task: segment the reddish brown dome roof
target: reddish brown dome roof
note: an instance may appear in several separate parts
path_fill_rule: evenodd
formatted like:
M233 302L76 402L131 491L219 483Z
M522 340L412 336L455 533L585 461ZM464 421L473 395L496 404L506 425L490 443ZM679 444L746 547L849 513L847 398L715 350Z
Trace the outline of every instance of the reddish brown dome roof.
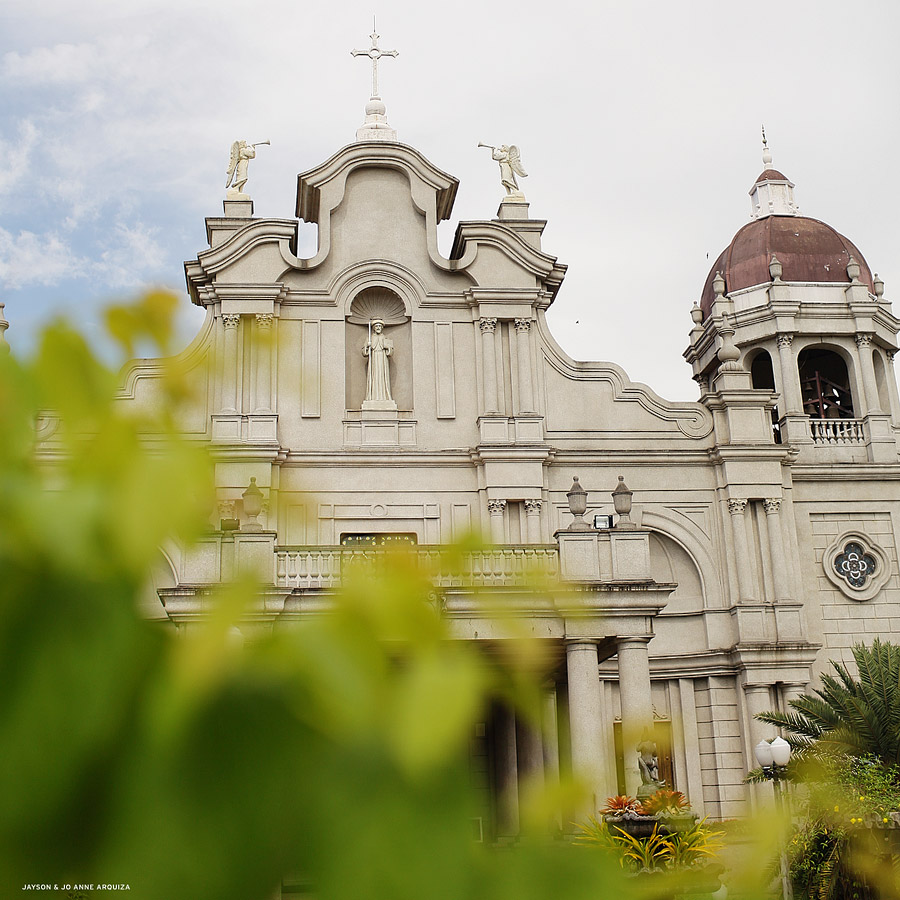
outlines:
M722 272L728 293L771 281L768 268L772 255L776 255L783 268L782 280L788 282L826 282L849 283L846 267L851 256L860 264L860 280L874 294L872 274L864 258L855 245L824 222L807 217L770 215L750 222L740 229L713 265L706 280L700 303L703 314L708 315L714 298L713 281L717 272Z
M789 179L783 174L777 170L766 168L759 176L756 180L755 185L766 181L784 181L789 182Z

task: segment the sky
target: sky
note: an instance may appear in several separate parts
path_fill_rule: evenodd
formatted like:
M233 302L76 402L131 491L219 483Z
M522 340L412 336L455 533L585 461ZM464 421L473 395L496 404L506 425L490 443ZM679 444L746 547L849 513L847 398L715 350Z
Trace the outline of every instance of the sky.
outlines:
M184 344L196 333L204 314L187 300L182 263L207 246L203 217L221 215L226 164L232 140L269 141L251 164L248 186L258 216L293 218L297 174L318 165L355 137L371 87L371 65L348 51L368 48L374 11L382 48L400 51L379 66L380 92L398 137L461 181L452 218L439 227L439 245L447 254L458 221L494 218L502 193L496 164L478 142L519 145L528 177L521 180L533 217L548 220L542 247L570 268L547 319L558 342L575 359L610 360L669 400L697 399L690 368L682 357L691 323L689 314L713 262L750 215L749 189L762 169L760 127L764 122L775 166L793 181L801 213L824 220L853 241L885 283L886 300L900 284L900 105L899 4L893 2L791 2L547 2L427 4L405 0L323 3L306 0L130 0L126 2L5 0L0 11L0 292L14 352L28 353L42 325L63 313L99 342L102 306L138 294L144 285L168 286L183 296L178 329ZM315 227L300 223L300 255L314 255Z

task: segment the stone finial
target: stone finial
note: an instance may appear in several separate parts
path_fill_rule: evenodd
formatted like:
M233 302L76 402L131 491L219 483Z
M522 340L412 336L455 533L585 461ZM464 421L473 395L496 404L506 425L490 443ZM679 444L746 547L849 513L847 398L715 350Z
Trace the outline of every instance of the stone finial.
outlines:
M690 312L693 323L698 326L702 323L703 319L703 312L696 300Z
M256 478L251 476L249 485L242 495L244 511L249 520L247 525L243 530L250 532L262 531L262 526L256 519L261 512L263 507L263 494L256 484Z
M4 303L0 300L0 352L9 352L9 346L5 338L5 332L9 326L9 322L5 319L3 311L5 307Z
M767 168L771 167L773 159L770 149L768 147L764 123L761 128L762 134L762 142L763 146L762 159L764 167Z
M770 276L774 282L780 282L782 276L783 268L781 263L773 253L768 267Z
M848 276L853 284L859 283L860 267L859 263L851 256L847 265L846 269Z
M567 529L570 531L579 531L590 530L590 526L585 522L583 517L587 507L587 491L580 485L578 476L573 476L573 483L570 489L566 494L570 511L574 518L574 520Z
M882 279L881 280L876 272L875 274L873 283L875 296L879 300L883 297L884 291L884 283Z
M618 478L618 484L612 492L612 496L615 510L619 517L616 527L633 525L630 515L632 510L632 503L633 491L629 490L624 480L624 476L619 475Z
M713 282L713 289L717 299L725 295L726 288L725 280L721 272L717 272Z

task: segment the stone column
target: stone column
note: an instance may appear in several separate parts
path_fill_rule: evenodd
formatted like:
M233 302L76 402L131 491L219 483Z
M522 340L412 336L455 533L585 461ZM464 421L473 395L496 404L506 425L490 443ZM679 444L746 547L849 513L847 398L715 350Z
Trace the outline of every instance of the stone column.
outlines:
M781 686L782 712L794 712L789 705L790 701L794 700L806 694L807 692L805 683L783 683Z
M256 360L256 402L254 412L259 413L271 413L272 409L271 400L271 353L273 317L272 313L256 314L256 338L253 349Z
M731 515L735 556L739 588L739 599L743 601L754 601L753 581L746 529L745 517L744 518L747 501L743 499L728 499L728 508Z
M559 785L560 774L559 757L559 744L557 699L556 686L552 681L546 688L544 694L542 712L543 751L544 773L545 783L551 796L556 796L555 792ZM552 831L557 832L562 828L561 810L555 807L550 816L550 826Z
M541 517L542 501L538 499L524 500L527 528L527 539L529 544L541 544Z
M578 813L583 816L596 815L600 804L607 795L603 778L604 766L604 750L607 736L602 733L602 699L598 668L599 662L596 642L585 640L572 640L567 643L566 652L568 683L568 696L571 754L573 775L588 786L589 796Z
M517 339L519 406L519 413L533 413L535 409L533 394L531 359L530 332L532 321L528 318L516 318L514 322Z
M744 689L747 714L746 731L748 757L745 764L748 771L757 768L758 764L754 750L759 741L775 736L775 728L757 720L755 716L760 713L771 711L773 707L769 685L751 684L745 684ZM756 784L750 792L751 802L757 807L761 802L764 806L771 804L773 797L772 791L767 784Z
M887 368L886 375L891 406L891 417L896 422L900 413L900 397L898 397L898 388L894 368L895 351L886 351Z
M534 787L543 783L544 769L544 763L542 737L540 726L525 719L517 712L515 725L516 733L517 773L520 810L523 801Z
M649 636L618 637L617 646L620 701L621 711L623 752L626 793L633 797L642 783L638 763L637 747L646 733L648 737L652 735L653 720L648 648Z
M780 513L781 500L776 498L764 500L764 508L767 519L768 542L772 567L772 577L776 601L790 599L790 590L789 573L787 567Z
M799 376L795 357L792 349L793 335L789 333L778 333L777 342L781 372L781 384L783 392L784 415L802 415L802 400L800 391Z
M747 711L747 731L750 747L749 769L758 766L753 751L756 745L762 740L774 736L775 730L773 726L769 726L757 720L755 716L761 713L771 711L773 707L769 685L755 684L745 684L744 688Z
M497 324L497 318L483 318L478 321L482 336L483 385L484 391L484 412L490 414L498 413L497 373L495 349L495 331Z
M498 802L498 838L515 838L519 835L518 770L516 734L516 716L512 709L503 706L496 714L495 752Z
M233 414L237 412L237 400L238 326L240 322L240 315L234 314L225 314L221 316L224 328L223 369L222 412Z
M507 500L488 500L488 507L490 519L491 533L491 539L494 544L501 544L505 543L504 513L507 504Z
M856 340L865 397L865 407L864 415L875 414L882 414L874 370L872 351L873 333L857 333Z

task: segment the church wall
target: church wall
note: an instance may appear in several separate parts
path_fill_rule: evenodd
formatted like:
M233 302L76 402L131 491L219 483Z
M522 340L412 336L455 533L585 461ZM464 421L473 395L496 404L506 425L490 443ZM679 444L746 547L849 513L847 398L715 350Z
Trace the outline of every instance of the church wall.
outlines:
M830 671L829 660L841 661L854 668L851 648L856 643L870 643L876 636L887 640L900 634L900 582L895 525L891 511L856 506L856 511L833 503L828 511L808 511L806 522L809 550L806 555L804 572L815 601L815 612L823 646L814 666L816 673ZM884 550L890 563L890 578L879 593L870 600L860 601L849 598L826 577L823 566L825 552L839 536L850 530L859 531ZM818 503L815 509L821 510L823 505Z
M738 704L733 676L712 676L694 680L700 765L703 782L703 800L708 814L716 818L729 818L746 813L746 787L743 782L747 769L744 756Z

